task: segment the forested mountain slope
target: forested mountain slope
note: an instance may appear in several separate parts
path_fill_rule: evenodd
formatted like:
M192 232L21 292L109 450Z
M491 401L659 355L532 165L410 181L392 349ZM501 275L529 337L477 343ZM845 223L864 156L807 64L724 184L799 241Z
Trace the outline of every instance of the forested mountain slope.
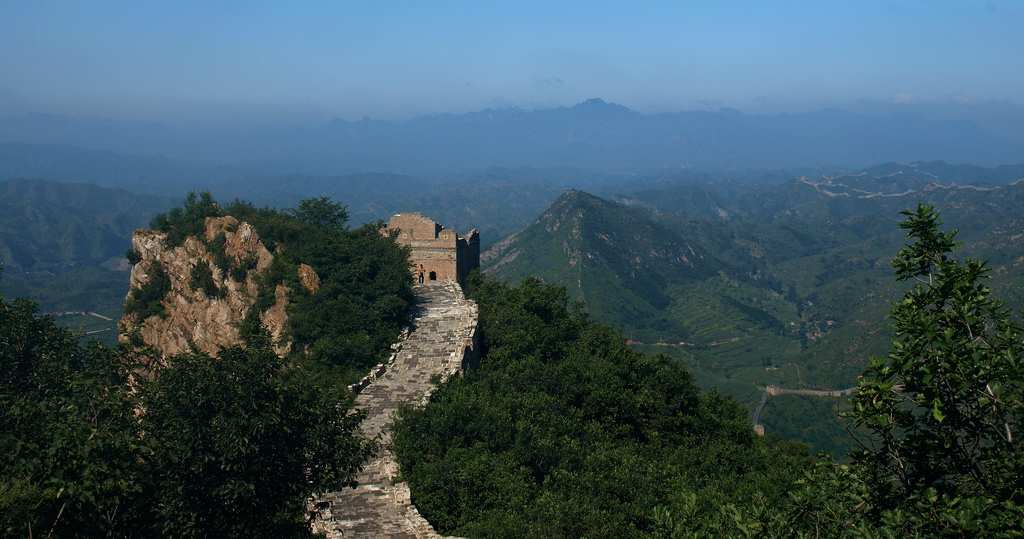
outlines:
M618 326L643 349L665 351L688 361L702 383L722 389L754 406L763 386L838 388L850 386L871 356L885 354L889 335L885 314L902 289L892 278L890 259L904 239L897 225L901 211L923 201L937 206L948 226L958 228L964 254L988 260L993 270L992 288L1016 308L1024 306L1024 182L1004 183L1014 172L1000 176L1002 184L937 181L934 165L880 166L877 172L864 171L846 176L796 179L777 185L691 183L661 186L616 197L617 202L579 193L567 193L529 227L485 252L484 270L512 282L530 274L567 287L595 318Z
M23 179L0 182L0 264L5 268L0 290L10 297L26 296L38 300L45 311L97 311L116 319L127 288L127 264L124 257L133 230L147 223L154 214L171 206L172 200L86 184ZM89 329L95 329L95 320L89 320Z
M0 182L0 258L7 268L31 271L100 263L122 255L126 247L126 241L134 229L146 223L153 214L168 207L172 202L168 199L134 194L118 189L110 189L88 184L55 182L23 179Z

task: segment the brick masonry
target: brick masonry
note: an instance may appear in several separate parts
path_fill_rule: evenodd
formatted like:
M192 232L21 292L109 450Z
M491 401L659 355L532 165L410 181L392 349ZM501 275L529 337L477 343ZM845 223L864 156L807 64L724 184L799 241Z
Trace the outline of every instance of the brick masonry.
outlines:
M398 466L390 447L390 434L394 412L404 403L424 404L435 387L434 381L443 381L477 359L477 305L466 299L457 283L448 280L416 287L417 309L411 330L398 344L396 353L388 364L376 367L363 388L357 387L356 407L366 411L367 415L361 426L364 436L381 440L382 449L364 468L357 477L358 487L326 494L313 502L320 514L313 524L314 532L325 533L328 538L417 538L440 537L413 505L407 483L398 482Z
M418 213L400 213L393 216L381 230L382 234L395 234L396 241L410 249L410 267L415 281L422 284L432 281L457 281L464 284L467 274L480 265L480 237L478 231L474 229L464 236L442 226L431 219Z

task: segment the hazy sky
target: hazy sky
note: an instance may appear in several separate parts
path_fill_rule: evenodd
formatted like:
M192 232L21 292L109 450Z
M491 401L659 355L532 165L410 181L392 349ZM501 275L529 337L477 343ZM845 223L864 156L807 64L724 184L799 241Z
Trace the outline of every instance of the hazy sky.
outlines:
M253 109L287 114L392 117L499 106L533 107L570 104L595 95L645 111L731 106L748 110L802 109L857 100L1022 100L1024 85L1024 0L875 0L604 2L524 1L496 2L280 1L88 1L0 0L0 100L6 108L156 118L201 111L242 114Z

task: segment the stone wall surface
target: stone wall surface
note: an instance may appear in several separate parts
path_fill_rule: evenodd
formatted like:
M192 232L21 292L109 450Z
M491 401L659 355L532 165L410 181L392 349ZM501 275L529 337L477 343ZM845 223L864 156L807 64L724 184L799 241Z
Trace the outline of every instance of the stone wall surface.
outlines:
M429 218L417 213L400 213L394 215L380 231L384 234L395 233L397 242L410 248L411 269L417 282L423 282L435 280L464 282L466 277L472 269L479 267L479 234L476 229L472 230L464 237L459 235L453 230L445 228Z
M417 309L411 332L397 345L397 351L389 363L375 369L370 382L361 389L356 399L356 407L366 411L367 415L361 426L364 436L380 439L382 449L357 476L358 487L327 494L312 502L320 514L313 524L314 531L324 533L330 538L412 538L441 537L413 506L408 485L397 481L398 466L390 447L390 433L394 412L404 403L424 404L438 381L443 381L477 359L477 305L465 298L458 284L453 282L439 282L416 287Z

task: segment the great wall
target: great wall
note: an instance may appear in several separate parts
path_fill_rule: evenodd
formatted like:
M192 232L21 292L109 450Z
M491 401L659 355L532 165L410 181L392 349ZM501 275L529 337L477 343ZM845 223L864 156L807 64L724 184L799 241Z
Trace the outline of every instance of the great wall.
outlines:
M856 391L856 387L852 387L843 389L828 389L824 390L804 389L789 389L778 386L768 385L764 389L761 399L752 414L752 421L755 432L759 435L763 436L765 432L764 426L760 423L760 419L766 405L770 397L785 395L795 395L828 398L842 398L850 396Z
M468 364L478 359L477 326L478 309L475 303L465 298L456 282L435 282L416 287L417 305L411 330L396 346L396 350L389 362L379 366L355 388L359 392L354 405L368 414L361 425L362 433L369 438L379 440L382 448L358 475L356 488L326 494L313 502L318 514L313 530L330 538L424 538L440 536L419 513L412 502L408 485L399 481L398 465L390 448L390 432L395 411L403 404L420 404L425 402L437 384L463 369Z

